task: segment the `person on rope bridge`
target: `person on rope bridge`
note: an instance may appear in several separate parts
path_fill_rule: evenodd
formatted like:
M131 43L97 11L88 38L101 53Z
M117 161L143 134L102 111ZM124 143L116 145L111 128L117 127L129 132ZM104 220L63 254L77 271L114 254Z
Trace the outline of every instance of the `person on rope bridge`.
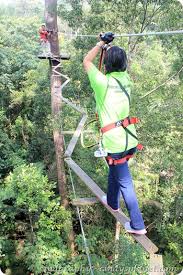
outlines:
M144 235L146 231L142 215L139 208L137 199L133 184L132 178L128 166L128 159L131 158L137 149L142 149L137 139L136 132L134 124L138 122L138 118L129 118L130 100L130 88L132 83L127 72L127 57L124 49L117 46L112 46L111 43L114 38L114 34L110 33L100 34L101 41L96 44L87 54L84 58L83 62L84 68L88 75L91 86L95 94L96 106L100 123L102 135L102 144L104 149L107 153L106 159L108 163L109 167L108 184L107 195L102 198L103 203L108 206L114 211L119 211L120 203L120 192L123 197L130 216L130 222L125 223L126 232ZM105 53L104 57L105 75L92 63L101 50Z
M43 23L39 29L40 42L42 50L42 54L47 55L50 53L50 44L48 38L50 34L46 28L45 24Z

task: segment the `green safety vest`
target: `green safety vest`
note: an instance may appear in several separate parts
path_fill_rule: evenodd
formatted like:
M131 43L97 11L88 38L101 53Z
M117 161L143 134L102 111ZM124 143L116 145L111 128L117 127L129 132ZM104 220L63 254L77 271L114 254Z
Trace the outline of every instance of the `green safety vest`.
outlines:
M103 127L111 123L113 123L123 119L129 116L130 105L130 101L131 83L129 76L127 72L114 72L105 75L98 70L93 64L88 72L88 74L91 86L95 93L96 106L101 127ZM102 141L103 146L105 150L109 153L116 153L123 152L127 150L131 149L137 146L138 140L124 130L123 127L116 127L107 132L103 134ZM135 126L132 124L127 127L134 136L136 136ZM128 95L121 88L117 81L119 81L125 89L127 91Z

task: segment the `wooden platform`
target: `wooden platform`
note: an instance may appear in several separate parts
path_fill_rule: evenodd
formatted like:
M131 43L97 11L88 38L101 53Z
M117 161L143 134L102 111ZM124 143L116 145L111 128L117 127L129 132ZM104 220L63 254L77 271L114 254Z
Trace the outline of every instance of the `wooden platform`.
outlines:
M40 59L54 59L69 60L70 59L70 55L66 54L62 53L64 54L62 54L59 56L58 57L56 56L47 55L43 54L39 54L38 57Z
M150 271L149 275L164 275L165 273L164 269L163 268L163 262L162 255L155 254L151 254L150 257Z
M94 198L83 198L73 199L72 201L72 205L79 206L83 206L92 205L100 202L99 201L96 197L92 197Z

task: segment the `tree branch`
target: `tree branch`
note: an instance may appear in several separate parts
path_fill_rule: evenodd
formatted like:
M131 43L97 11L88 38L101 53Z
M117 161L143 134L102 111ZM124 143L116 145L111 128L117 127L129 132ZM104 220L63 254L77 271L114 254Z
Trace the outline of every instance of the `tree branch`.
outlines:
M155 16L162 6L161 4L156 10L157 2L157 0L154 5L152 13L148 21L146 23L147 17L148 19L147 12L147 8L148 6L147 1L144 9L144 15L143 20L142 22L140 31L141 33L148 27L152 20L154 16ZM133 46L130 51L132 53L136 47L136 46L139 41L140 37L138 37L135 42Z
M34 232L32 219L31 214L32 213L28 212L29 222L30 220L31 235L30 233L31 238L31 242L33 245L34 241Z

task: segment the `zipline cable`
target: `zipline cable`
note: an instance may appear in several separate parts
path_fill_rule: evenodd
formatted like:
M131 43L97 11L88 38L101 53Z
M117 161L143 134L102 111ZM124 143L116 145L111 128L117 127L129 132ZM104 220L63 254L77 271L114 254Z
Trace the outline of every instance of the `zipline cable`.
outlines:
M89 250L88 246L87 241L84 230L83 225L82 219L80 213L79 208L80 207L76 206L78 218L79 218L80 225L83 238L84 245L88 261L90 269L90 271L91 275L94 275L92 267L91 259ZM76 192L73 179L71 169L72 168L68 167L69 171L69 174L70 178L73 191L74 195L74 198L77 199L76 194ZM63 137L64 144L64 148L66 151L66 145L64 135Z
M115 34L114 36L115 38L124 37L130 37L143 36L147 36L164 35L170 35L183 34L183 30L172 30L174 31L170 31L154 32L148 32L144 33L146 32L138 33L129 33ZM74 33L74 34L62 32L57 32L66 36L75 37L92 37L97 38L98 36L99 35L91 34L84 34Z

